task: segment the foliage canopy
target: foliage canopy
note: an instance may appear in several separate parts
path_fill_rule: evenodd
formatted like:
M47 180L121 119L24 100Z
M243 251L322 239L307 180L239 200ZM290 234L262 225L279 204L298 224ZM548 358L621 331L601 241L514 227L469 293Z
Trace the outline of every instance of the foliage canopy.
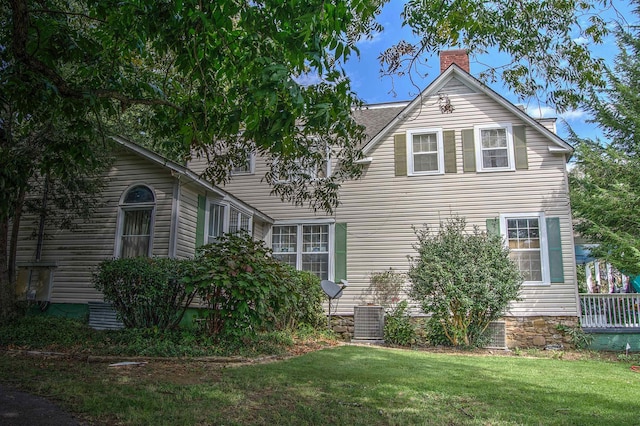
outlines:
M616 59L614 68L606 72L607 85L604 91L592 91L587 105L593 118L608 138L607 142L582 139L573 133L572 141L577 147L575 154L575 166L570 175L571 203L574 215L577 221L575 228L581 235L600 246L592 249L592 254L598 258L605 259L622 272L632 275L640 275L640 220L637 213L640 207L640 122L640 27L636 24L628 30L618 29L616 34L620 51ZM635 1L635 15L640 17L640 3Z

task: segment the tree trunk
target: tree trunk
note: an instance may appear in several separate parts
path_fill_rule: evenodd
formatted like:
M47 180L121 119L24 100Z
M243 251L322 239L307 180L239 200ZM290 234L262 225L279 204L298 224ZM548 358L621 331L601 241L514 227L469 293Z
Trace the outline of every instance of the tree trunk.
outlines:
M15 282L11 272L12 268L10 265L8 245L9 241L9 220L6 218L0 222L0 323L6 322L12 319L16 316L17 312L15 301Z

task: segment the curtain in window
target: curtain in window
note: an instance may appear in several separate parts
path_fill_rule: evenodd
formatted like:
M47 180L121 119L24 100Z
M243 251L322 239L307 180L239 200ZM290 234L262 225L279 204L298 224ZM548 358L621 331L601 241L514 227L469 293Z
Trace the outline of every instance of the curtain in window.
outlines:
M123 210L123 222L121 246L121 250L120 257L126 258L149 255L152 208L145 209Z

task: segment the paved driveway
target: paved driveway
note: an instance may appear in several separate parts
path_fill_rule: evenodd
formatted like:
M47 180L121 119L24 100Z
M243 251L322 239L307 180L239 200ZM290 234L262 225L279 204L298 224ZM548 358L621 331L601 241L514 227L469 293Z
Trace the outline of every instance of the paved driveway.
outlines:
M63 411L60 407L44 398L35 396L0 385L0 424L9 426L44 426L48 425L65 426L78 426L81 424L69 414Z

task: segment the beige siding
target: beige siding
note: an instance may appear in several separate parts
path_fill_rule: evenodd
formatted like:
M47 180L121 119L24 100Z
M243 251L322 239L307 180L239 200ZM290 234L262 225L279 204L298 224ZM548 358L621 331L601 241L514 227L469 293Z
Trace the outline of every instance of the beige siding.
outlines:
M180 190L180 207L178 223L177 244L176 257L181 258L192 258L195 253L195 243L198 201L198 188L192 184L181 185Z
M97 209L89 222L80 222L74 231L54 229L47 229L43 247L42 262L57 262L52 292L52 302L69 303L85 303L89 301L102 300L102 296L91 285L91 275L100 261L114 257L114 249L119 200L126 189L136 183L146 184L153 189L156 197L156 205L153 238L153 255L163 257L168 256L173 194L173 179L168 171L147 161L136 155L124 150L119 153L114 165L104 178L109 181L102 195L103 205ZM33 230L32 222L34 218L24 217L18 252L18 264L34 261L36 242L30 236Z
M461 130L489 122L509 122L513 125L524 125L516 116L483 94L456 95L450 93L449 98L455 109L452 114L440 114L436 96L426 100L367 155L374 158L360 180L346 183L341 190L341 204L333 218L338 222L348 222L348 274L349 286L339 304L339 313L353 313L353 304L359 304L367 288L370 274L392 267L402 272L408 268L407 255L413 254L412 245L416 240L411 226L420 226L425 223L432 227L453 214L465 216L470 224L485 228L486 219L497 217L502 213L545 212L546 217L560 217L563 249L565 283L525 287L522 293L523 300L514 304L511 313L515 315L577 315L574 258L564 155L550 153L548 149L551 142L532 128L527 127L528 170L485 173L463 173L462 162ZM393 135L411 129L435 127L456 131L457 174L426 176L398 177L394 176ZM304 219L324 216L303 208L297 208L268 195L269 186L260 181L266 170L266 162L257 160L255 176L237 176L224 188L277 220Z

